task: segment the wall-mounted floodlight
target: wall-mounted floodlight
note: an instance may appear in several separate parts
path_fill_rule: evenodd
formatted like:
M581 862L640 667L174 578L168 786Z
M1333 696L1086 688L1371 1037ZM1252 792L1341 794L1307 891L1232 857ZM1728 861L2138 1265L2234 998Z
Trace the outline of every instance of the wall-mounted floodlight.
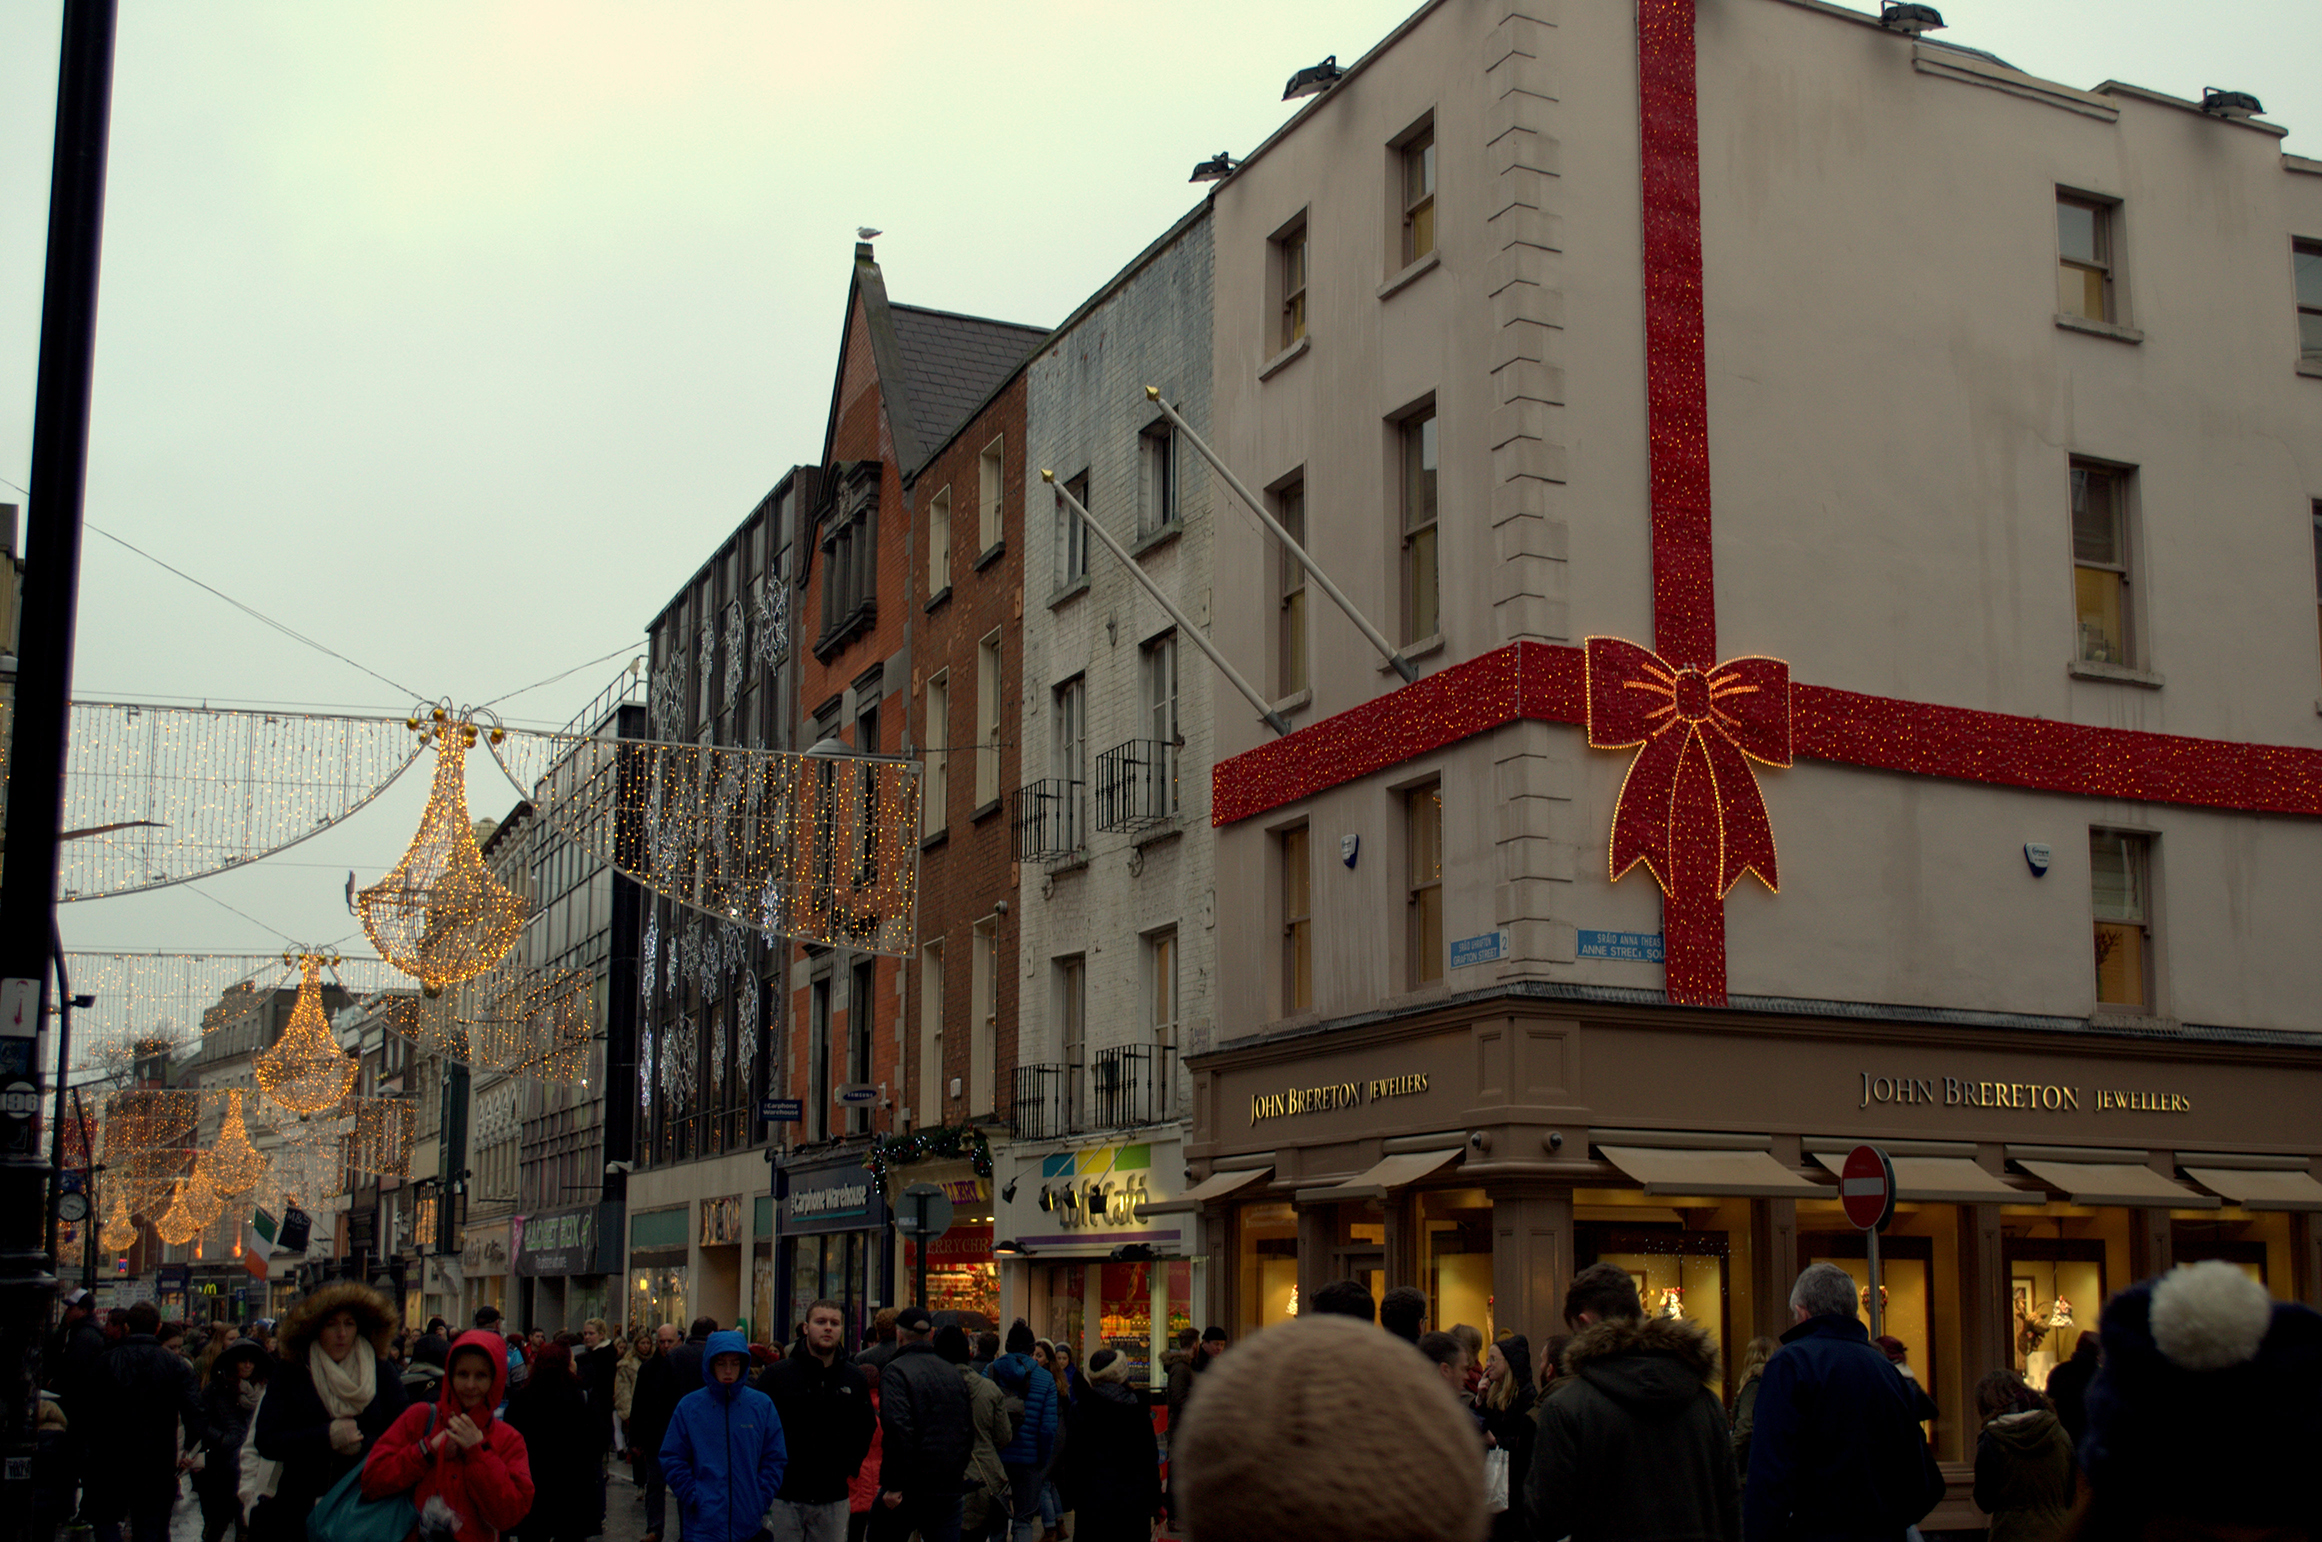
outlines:
M1287 101L1321 93L1342 77L1342 72L1333 53L1317 65L1299 70L1289 80L1282 99Z
M1881 27L1915 36L1931 30L1943 29L1946 25L1940 13L1934 6L1921 3L1891 3L1882 8L1880 23Z
M1219 181L1230 175L1237 165L1227 152L1219 152L1215 157L1197 164L1189 178L1189 182L1198 183Z
M2204 88L2200 109L2205 113L2233 120L2246 120L2263 112L2262 103L2251 93L2213 88Z

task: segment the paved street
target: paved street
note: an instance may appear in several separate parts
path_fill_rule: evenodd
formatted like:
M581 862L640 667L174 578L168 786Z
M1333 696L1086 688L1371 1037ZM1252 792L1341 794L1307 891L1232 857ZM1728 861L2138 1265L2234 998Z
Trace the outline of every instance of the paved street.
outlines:
M608 1487L606 1523L603 1535L605 1542L639 1542L645 1531L641 1490L630 1482L627 1463L613 1463ZM189 1482L182 1487L180 1500L172 1518L171 1542L201 1542L201 1511ZM666 1542L676 1542L680 1531L673 1507Z

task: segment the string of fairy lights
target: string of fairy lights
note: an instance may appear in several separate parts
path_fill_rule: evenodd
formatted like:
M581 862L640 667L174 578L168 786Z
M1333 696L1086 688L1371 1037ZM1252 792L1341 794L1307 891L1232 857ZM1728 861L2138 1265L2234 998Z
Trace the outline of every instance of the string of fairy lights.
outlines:
M191 1054L249 1085L119 1089L101 1100L98 1133L112 1194L97 1233L108 1249L130 1245L141 1217L166 1244L238 1245L237 1218L253 1203L312 1206L362 1173L407 1176L417 1108L409 1098L357 1096L358 1063L331 1022L346 1007L430 1055L515 1076L567 1083L585 1076L602 1009L590 971L536 966L519 951L533 907L486 863L467 801L466 755L481 743L554 834L697 918L668 939L669 975L721 976L747 964L758 932L903 956L915 926L919 767L908 761L509 730L488 713L427 706L402 719L100 703L75 705L66 789L68 837L59 898L80 900L177 884L264 859L357 813L431 748L435 770L418 828L395 866L352 898L375 956L80 952L67 957L75 983L98 997L76 1025L74 1070L128 1082L146 1059ZM691 1087L700 1049L684 1027L640 1044L639 1090ZM758 1052L754 999L732 1042L711 1046L713 1076L748 1075ZM297 980L286 1018L279 1011L290 972Z

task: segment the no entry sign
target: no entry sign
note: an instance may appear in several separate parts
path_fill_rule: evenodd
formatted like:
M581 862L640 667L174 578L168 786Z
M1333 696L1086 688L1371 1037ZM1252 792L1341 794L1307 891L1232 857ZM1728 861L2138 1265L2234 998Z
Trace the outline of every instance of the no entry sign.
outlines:
M1840 1176L1840 1195L1843 1209L1850 1222L1861 1230L1875 1232L1884 1228L1892 1218L1895 1204L1895 1178L1892 1163L1883 1151L1868 1144L1855 1147L1848 1155Z

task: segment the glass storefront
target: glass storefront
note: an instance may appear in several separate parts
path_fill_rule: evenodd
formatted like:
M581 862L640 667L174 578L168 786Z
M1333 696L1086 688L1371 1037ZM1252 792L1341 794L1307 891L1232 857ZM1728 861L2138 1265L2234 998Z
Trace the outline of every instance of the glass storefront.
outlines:
M950 1311L971 1314L1000 1327L998 1269L992 1249L992 1222L988 1213L979 1219L962 1216L930 1246L926 1304L932 1312ZM917 1243L905 1242L905 1269L916 1282Z
M1706 1328L1728 1374L1738 1355L1737 1329L1745 1342L1752 1315L1749 1198L1646 1196L1633 1190L1574 1190L1575 1269L1600 1261L1616 1263L1631 1275L1646 1313L1655 1317L1690 1319Z
M1105 1260L1048 1265L1042 1270L1045 1304L1034 1309L1043 1336L1072 1346L1084 1369L1090 1353L1107 1346L1131 1360L1133 1382L1142 1385L1151 1381L1156 1310L1168 1335L1197 1325L1193 1314L1191 1261L1183 1259L1160 1258L1134 1261Z
M1047 1303L1038 1334L1055 1343L1068 1343L1075 1347L1076 1356L1083 1341L1086 1266L1079 1264L1049 1265L1044 1271Z
M810 1304L821 1298L841 1303L852 1344L860 1341L871 1314L869 1286L871 1254L876 1244L874 1233L850 1231L785 1239L783 1243L789 1281L790 1317L801 1320Z
M1293 1206L1286 1202L1255 1202L1239 1206L1237 1230L1238 1242L1235 1338L1299 1315L1297 1223Z
M1496 1335L1493 1293L1492 1220L1490 1201L1482 1188L1424 1191L1417 1196L1422 1284L1430 1302L1429 1321L1437 1327L1465 1324L1477 1327L1488 1344ZM1374 1299L1384 1294L1374 1289Z
M627 1320L630 1326L653 1328L663 1323L674 1323L682 1328L690 1323L689 1304L690 1270L679 1254L677 1261L655 1262L632 1257L629 1273L629 1310Z
M755 1244L751 1279L751 1317L754 1341L766 1343L787 1343L792 1340L791 1325L775 1323L776 1276L771 1241L760 1241Z

